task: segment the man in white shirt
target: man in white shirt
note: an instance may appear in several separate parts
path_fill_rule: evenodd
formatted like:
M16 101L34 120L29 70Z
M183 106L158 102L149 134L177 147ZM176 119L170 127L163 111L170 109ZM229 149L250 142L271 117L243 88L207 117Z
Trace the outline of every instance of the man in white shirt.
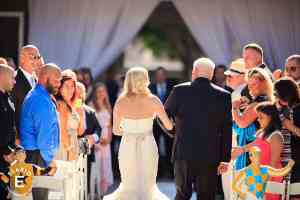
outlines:
M232 101L234 101L240 98L241 97L241 93L243 89L246 85L246 81L245 76L246 78L246 71L244 59L240 58L231 63L230 68L224 73L226 76L227 85L233 89L234 90L231 95L232 97Z
M44 63L42 58L39 52L38 48L32 45L29 45L22 47L19 57L19 62L20 64L18 69L16 72L16 83L14 88L12 94L16 109L16 124L18 132L19 132L19 126L21 107L25 97L30 90L35 87L37 80L37 75L39 70L43 65Z
M241 59L234 60L231 64L229 69L224 73L226 76L227 85L233 89L234 90L231 94L232 102L241 98L241 93L244 88L245 88L246 84L246 73L247 71L245 65L244 59L240 58ZM231 186L233 173L232 162L227 172L222 175L222 183L224 194L224 199L227 200L231 200L233 196L232 197L233 192ZM236 146L236 141L235 134L233 134L232 145L233 147Z

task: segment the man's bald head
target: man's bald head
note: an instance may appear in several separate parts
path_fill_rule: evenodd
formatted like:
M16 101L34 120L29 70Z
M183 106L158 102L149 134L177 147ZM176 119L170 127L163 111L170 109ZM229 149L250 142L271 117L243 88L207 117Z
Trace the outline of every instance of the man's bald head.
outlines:
M58 73L61 74L61 70L56 64L52 63L48 63L46 64L40 69L39 78L39 79L45 76L47 76L54 73Z
M61 70L56 64L52 63L47 63L49 64L46 64L40 69L39 74L38 80L39 84L43 85L47 90L50 94L56 94L58 91L60 86L61 78Z
M5 92L11 91L13 89L15 82L14 69L8 65L4 64L0 64L0 89Z
M20 51L20 66L26 71L31 74L41 68L43 64L41 56L39 51L37 47L33 45L27 45L23 47L22 47Z

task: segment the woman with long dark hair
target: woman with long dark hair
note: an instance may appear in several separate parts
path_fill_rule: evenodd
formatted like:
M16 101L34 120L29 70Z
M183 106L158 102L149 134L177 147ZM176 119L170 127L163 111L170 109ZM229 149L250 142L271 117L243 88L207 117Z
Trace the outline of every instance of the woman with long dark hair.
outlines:
M281 118L283 126L287 131L284 132L285 142L283 160L286 163L289 158L295 159L295 164L292 171L291 175L287 177L291 183L300 182L300 106L299 87L295 81L289 78L283 78L274 83L274 91L277 105L279 109L281 114ZM294 200L300 200L300 195L295 196L291 198Z
M264 102L256 105L256 109L259 125L260 123L260 128L257 132L255 141L243 147L243 152L248 152L252 146L258 146L261 150L261 161L260 161L262 165L268 165L274 168L278 169L282 167L281 160L281 155L283 147L283 137L281 133L281 121L279 117L279 113L274 103L270 102ZM265 200L280 200L280 195L277 195L265 193ZM282 182L283 178L281 177L271 177L271 181L276 182Z
M102 195L106 194L108 189L113 183L113 177L111 155L111 150L110 143L112 139L112 111L106 86L102 83L98 83L95 88L95 91L93 97L93 106L95 109L97 118L102 130L101 134L100 143L94 145L95 147L96 169L100 172L95 174L100 174L97 186L98 186Z
M60 125L60 147L57 154L56 159L61 160L75 160L79 154L79 146L77 136L83 133L83 125L78 114L75 109L74 102L75 101L76 81L74 75L68 70L62 71L62 76L61 85L58 93L56 97L57 103L57 109L59 113Z

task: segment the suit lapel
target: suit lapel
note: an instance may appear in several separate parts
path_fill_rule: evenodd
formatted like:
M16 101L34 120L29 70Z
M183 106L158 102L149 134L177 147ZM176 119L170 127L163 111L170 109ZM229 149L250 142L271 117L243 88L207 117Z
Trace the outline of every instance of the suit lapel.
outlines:
M22 87L26 93L33 88L31 86L30 84L22 71L19 69L17 73L16 81L19 82L20 82L20 87Z

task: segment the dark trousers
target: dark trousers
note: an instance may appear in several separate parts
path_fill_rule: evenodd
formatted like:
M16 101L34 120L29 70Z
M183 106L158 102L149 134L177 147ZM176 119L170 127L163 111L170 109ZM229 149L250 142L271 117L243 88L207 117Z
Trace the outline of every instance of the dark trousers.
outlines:
M176 195L175 200L188 200L192 197L193 189L197 192L197 200L215 200L215 196L217 179L217 167L213 165L205 166L204 162L194 161L176 160L174 168L175 172L176 191Z
M7 200L8 191L7 188L7 184L5 183L0 180L0 199L3 200ZM8 169L8 164L6 163L2 157L0 157L0 172L1 172L5 174L7 173Z
M3 200L8 200L7 196L8 194L8 190L6 189L1 185L0 188L0 199Z
M93 148L91 154L94 154L92 155L88 155L87 160L87 181L88 191L88 195L91 191L90 192L90 187L91 171L91 166L94 161L95 163L95 159L94 155L95 157L94 153L94 149Z
M32 150L34 151L28 150L30 151L26 151L27 158L25 162L35 164L41 167L46 167L45 161L43 159L41 155L39 150ZM40 188L33 188L32 190L33 200L48 200L48 189Z
M172 154L173 138L171 138L164 132L160 126L157 121L154 121L153 130L155 140L158 147L159 153L158 173L158 177L161 178L173 178L173 166L171 160ZM161 142L160 138L163 137L164 141L165 154L162 154L161 150L160 148L162 144L159 142Z

